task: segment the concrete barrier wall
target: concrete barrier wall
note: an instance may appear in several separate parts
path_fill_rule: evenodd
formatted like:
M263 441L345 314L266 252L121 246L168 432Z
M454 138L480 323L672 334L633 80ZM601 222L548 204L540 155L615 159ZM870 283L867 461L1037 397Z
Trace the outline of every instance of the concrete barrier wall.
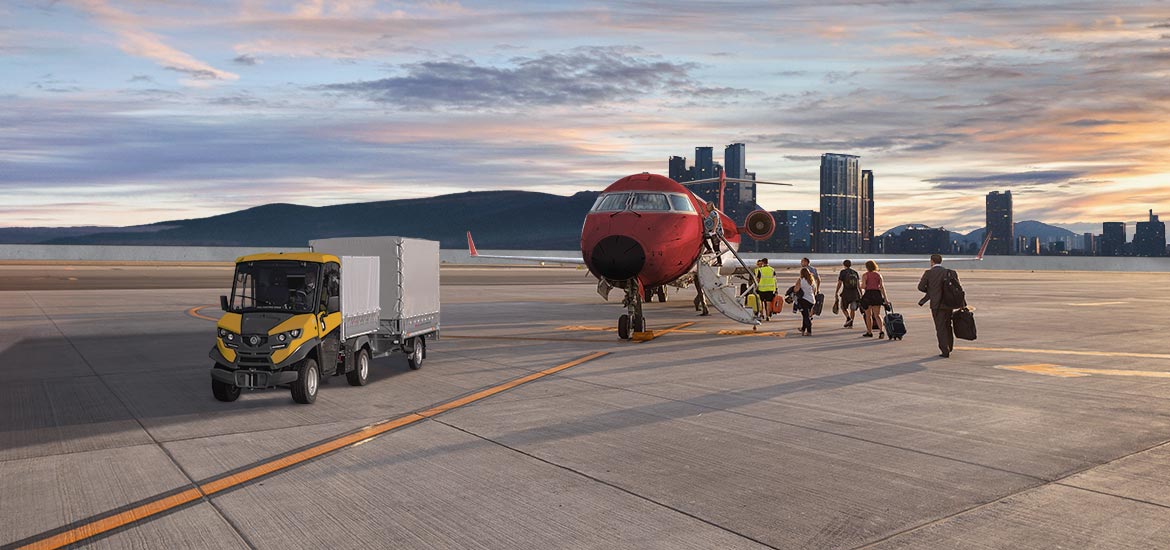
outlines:
M307 251L307 248L185 247L161 246L28 245L0 245L0 260L53 261L176 261L199 262L230 262L239 256L261 252L290 252ZM988 256L981 262L965 262L952 264L957 268L966 269L1001 270L1121 271L1136 272L1170 272L1170 258L1138 258L1039 256ZM463 249L440 250L441 262L453 264L509 264L530 265L529 262L473 258ZM482 250L482 254L579 257L580 251L526 251ZM866 259L875 259L880 264L884 258L914 258L919 256L901 255L850 255L855 264L863 264ZM747 256L787 259L799 259L803 254L746 253ZM813 254L808 256L814 259L840 258L839 255Z

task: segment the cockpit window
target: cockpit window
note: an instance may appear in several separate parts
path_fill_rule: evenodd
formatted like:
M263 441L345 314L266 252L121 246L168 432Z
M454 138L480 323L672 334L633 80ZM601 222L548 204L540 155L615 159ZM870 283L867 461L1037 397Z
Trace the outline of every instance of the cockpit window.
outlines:
M625 209L629 197L629 193L612 193L601 196L596 203L592 211L596 212L607 211L620 211Z
M661 193L635 193L633 202L631 208L635 211L670 211L670 205L666 195Z
M675 195L673 194L669 196L673 209L675 210L687 212L694 212L693 206L688 198L683 195Z

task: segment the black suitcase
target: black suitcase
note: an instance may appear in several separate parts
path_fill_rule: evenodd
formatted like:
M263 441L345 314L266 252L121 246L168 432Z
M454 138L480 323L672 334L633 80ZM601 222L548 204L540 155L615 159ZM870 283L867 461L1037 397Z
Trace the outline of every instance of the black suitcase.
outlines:
M977 336L977 331L973 313L969 308L963 308L953 312L952 319L954 336L961 339L968 340L976 340Z
M885 330L890 340L902 340L907 332L906 326L902 314L890 312L886 314L884 318Z
M819 316L822 312L825 299L825 295L822 293L816 293L815 300L812 312L812 316Z

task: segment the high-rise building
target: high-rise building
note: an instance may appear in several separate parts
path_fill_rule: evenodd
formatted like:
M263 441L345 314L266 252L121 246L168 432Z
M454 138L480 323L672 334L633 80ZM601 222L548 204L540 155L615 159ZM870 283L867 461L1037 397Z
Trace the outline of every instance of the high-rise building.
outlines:
M734 143L726 146L724 154L724 165L726 173L726 177L743 179L747 178L746 163L746 145L743 143Z
M1094 236L1090 231L1083 234L1083 243L1082 248L1084 255L1089 256L1096 255L1096 244Z
M695 166L694 179L707 179L715 176L713 162L713 147L696 147L695 152Z
M899 233L883 236L883 252L889 254L950 254L953 250L953 244L950 238L950 232L944 228L931 228L927 226L914 224L909 226Z
M865 253L876 253L876 246L874 232L874 212L873 189L874 179L872 170L862 170L861 175L861 183L860 187L862 203L862 214L861 229L862 247L861 251Z
M1100 237L1098 246L1099 256L1120 256L1124 254L1126 239L1126 222L1103 222L1103 231Z
M1157 215L1153 215L1152 208L1149 212L1149 220L1145 222L1137 222L1132 248L1134 256L1161 257L1166 255L1166 236L1165 223L1160 221Z
M862 252L862 232L861 227L863 207L861 193L861 178L858 156L841 154L826 153L821 156L820 177L820 199L821 233L817 248L817 252L850 254Z
M754 247L755 252L815 252L816 237L819 232L820 217L818 212L811 210L781 210L771 212L776 222L776 229L770 239L757 242Z
M689 171L686 165L686 158L678 156L670 156L668 163L668 174L670 178L677 182L683 182L691 180Z
M991 232L991 238L985 254L1008 255L1013 254L1014 234L1013 211L1011 191L1000 192L994 191L988 194L986 198L986 230Z

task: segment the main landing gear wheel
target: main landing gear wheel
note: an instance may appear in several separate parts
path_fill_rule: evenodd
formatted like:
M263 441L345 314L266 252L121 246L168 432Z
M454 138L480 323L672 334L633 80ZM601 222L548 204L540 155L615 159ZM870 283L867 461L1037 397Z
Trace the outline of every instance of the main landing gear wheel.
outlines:
M316 361L311 358L306 358L302 363L298 371L298 379L291 384L291 394L295 402L302 404L310 404L314 402L317 395L320 378L319 369Z
M354 369L346 374L348 383L352 386L363 386L367 384L368 378L370 360L369 353L364 347L355 353Z
M218 400L224 402L232 402L238 399L241 393L241 388L233 384L229 384L213 379L212 382L212 389L214 397Z
M658 295L659 302L663 303L667 302L667 295L664 287L660 287L657 292L657 297Z
M412 339L412 343L410 347L407 351L407 356L408 364L411 370L417 370L421 368L425 355L425 343L423 337L416 337Z
M627 340L631 338L630 327L630 317L628 314L624 314L619 317L617 331L618 329L618 335L620 339Z

